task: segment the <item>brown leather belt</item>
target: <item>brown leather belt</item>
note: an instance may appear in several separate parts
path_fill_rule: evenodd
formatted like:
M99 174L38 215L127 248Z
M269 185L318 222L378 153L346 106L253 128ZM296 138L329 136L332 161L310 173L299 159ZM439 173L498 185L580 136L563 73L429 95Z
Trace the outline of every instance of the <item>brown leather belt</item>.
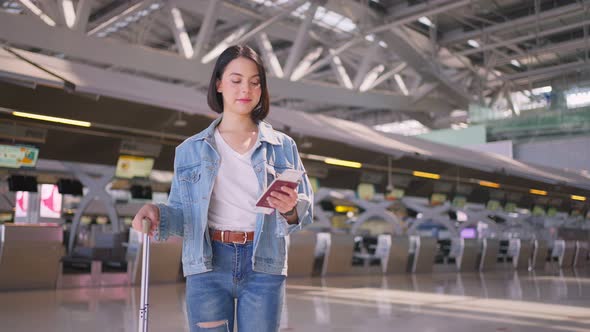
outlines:
M210 229L211 240L218 241L225 243L244 244L254 240L254 232L230 231L226 231Z

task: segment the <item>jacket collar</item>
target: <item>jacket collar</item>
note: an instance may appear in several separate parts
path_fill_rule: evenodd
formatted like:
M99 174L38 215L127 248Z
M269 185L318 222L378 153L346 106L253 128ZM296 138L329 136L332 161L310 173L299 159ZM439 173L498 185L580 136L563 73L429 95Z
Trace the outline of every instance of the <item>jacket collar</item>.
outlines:
M273 145L280 145L277 133L272 127L271 125L261 120L258 124L259 133L258 134L258 140L261 142L266 142ZM205 140L210 142L213 138L215 129L222 120L223 114L216 119L204 130L197 134L198 135L193 136L193 140Z

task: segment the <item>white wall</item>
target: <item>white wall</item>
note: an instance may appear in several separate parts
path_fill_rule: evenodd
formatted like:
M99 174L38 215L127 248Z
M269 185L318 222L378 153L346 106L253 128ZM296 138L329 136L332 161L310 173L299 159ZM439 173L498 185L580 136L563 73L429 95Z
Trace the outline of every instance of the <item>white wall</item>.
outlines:
M590 172L590 136L577 136L579 137L565 138L535 142L521 143L514 146L514 157L518 160L558 168L562 168L586 171Z

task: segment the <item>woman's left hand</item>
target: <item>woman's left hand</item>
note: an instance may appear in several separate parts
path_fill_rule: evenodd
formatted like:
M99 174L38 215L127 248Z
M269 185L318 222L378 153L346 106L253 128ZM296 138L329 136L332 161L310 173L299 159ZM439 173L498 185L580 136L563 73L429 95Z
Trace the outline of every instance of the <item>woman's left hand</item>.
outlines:
M282 192L274 191L270 193L270 197L267 198L268 202L269 202L270 206L276 209L281 213L286 213L292 210L297 204L298 198L298 194L296 190L285 186L281 187Z

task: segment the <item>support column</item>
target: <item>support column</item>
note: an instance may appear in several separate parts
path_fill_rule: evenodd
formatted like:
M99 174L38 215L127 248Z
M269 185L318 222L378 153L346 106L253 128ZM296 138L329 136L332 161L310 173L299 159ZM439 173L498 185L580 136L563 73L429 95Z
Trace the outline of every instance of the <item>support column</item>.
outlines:
M115 172L115 167L106 167L101 169L99 177L92 177L83 165L63 162L65 168L75 175L88 190L87 194L83 196L74 216L68 242L68 254L73 253L74 242L77 235L78 226L84 211L93 200L101 200L107 209L108 216L112 224L113 230L120 231L120 225L119 220L113 200L106 190L106 185L113 179ZM97 173L96 167L92 173Z

